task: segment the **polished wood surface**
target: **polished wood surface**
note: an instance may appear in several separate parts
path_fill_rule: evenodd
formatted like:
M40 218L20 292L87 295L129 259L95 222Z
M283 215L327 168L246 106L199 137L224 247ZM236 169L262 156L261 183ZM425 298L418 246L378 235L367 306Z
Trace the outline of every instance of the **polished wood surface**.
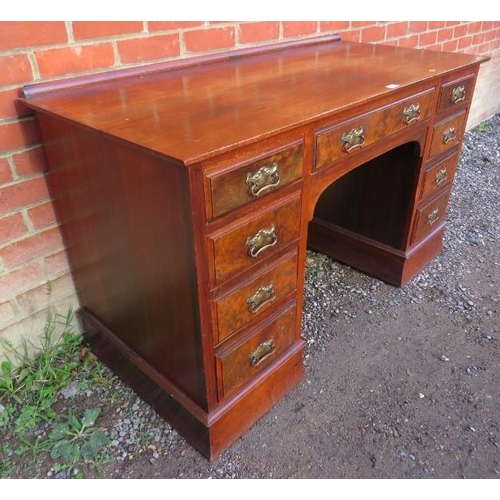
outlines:
M23 102L36 112L49 168L48 180L61 226L81 306L80 316L97 353L206 457L214 459L303 378L301 326L305 259L307 246L398 286L404 285L441 250L447 203L478 69L483 57L341 42L331 37L224 55L184 62L73 80L27 87Z

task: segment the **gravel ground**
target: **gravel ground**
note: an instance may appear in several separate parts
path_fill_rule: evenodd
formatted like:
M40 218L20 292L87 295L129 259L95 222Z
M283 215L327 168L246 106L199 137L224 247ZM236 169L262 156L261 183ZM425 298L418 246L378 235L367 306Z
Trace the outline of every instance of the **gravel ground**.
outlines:
M302 334L308 343L305 351L306 379L212 464L200 456L163 419L117 380L108 387L82 387L81 380L62 395L62 402L78 409L98 405L104 410L99 422L112 438L106 450L112 460L97 470L90 470L85 477L140 478L500 478L500 335L498 318L500 313L500 114L466 134L447 217L443 252L403 288L393 287L316 253L308 252ZM47 477L70 477L72 472L47 469Z

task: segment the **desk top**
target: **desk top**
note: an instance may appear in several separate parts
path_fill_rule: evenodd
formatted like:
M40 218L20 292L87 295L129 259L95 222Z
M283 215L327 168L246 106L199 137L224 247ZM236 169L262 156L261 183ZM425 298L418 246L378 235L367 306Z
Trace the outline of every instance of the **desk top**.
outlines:
M386 96L404 87L421 84L452 72L486 61L489 57L378 45L354 43L327 40L321 43L292 46L279 50L189 67L123 78L44 93L34 93L24 101L30 108L58 116L179 160L188 165L196 162L333 114L348 108Z

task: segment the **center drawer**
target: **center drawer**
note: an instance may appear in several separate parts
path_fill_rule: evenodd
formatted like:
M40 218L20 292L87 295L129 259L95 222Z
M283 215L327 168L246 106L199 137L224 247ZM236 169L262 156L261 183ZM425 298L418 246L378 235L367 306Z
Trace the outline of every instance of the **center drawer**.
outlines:
M213 265L211 269L211 277L212 283L219 284L241 272L256 265L263 259L281 249L293 241L299 238L300 220L300 207L301 199L299 194L286 198L282 205L278 205L256 217L232 227L229 231L216 233L208 236L213 256Z
M434 88L426 91L403 99L395 103L361 115L337 125L319 131L316 135L316 144L315 165L316 169L324 168L340 158L352 153L359 149L370 145L394 133L427 119L430 114L434 97Z

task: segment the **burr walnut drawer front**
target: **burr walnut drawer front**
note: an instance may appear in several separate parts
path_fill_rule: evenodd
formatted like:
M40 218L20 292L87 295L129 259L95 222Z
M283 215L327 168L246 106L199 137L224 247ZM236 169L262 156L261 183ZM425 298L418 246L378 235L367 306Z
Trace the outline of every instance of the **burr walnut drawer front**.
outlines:
M426 171L424 175L423 186L422 188L421 199L431 196L439 190L453 181L454 176L458 160L459 153L455 152L443 160L433 163Z
M223 296L214 299L212 305L218 326L216 342L220 342L255 319L259 317L260 313L272 307L289 294L296 290L297 282L297 266L298 258L296 250L292 253L288 253L276 263L269 267L249 281Z
M434 95L434 88L426 91L403 99L374 111L361 115L337 125L319 131L316 135L316 145L315 164L316 170L325 167L337 160L351 154L360 148L368 146L390 135L428 118L430 114Z
M443 223L445 219L446 210L450 194L450 189L447 189L438 197L428 203L422 208L418 210L412 241L413 244L423 237L433 229Z
M209 171L205 172L207 189L207 219L214 218L259 199L302 177L304 147L302 141L300 141L260 158L234 165L226 169L213 172Z
M466 115L465 110L461 111L461 112L435 124L433 128L429 157L433 157L441 153L455 145L460 143L461 140L464 133L466 122Z
M241 338L239 342L216 354L216 363L218 378L219 395L225 398L250 381L280 357L296 340L295 328L296 322L296 308L295 304L277 316L266 322L254 332Z
M440 92L438 107L438 114L452 108L457 107L463 104L470 102L474 84L474 75L469 75L467 77L447 83L442 85Z
M275 204L272 208L249 220L245 220L227 230L226 228L209 236L209 245L213 253L213 266L211 270L212 283L219 284L225 280L259 263L263 259L281 249L299 237L300 221L300 209L301 199L299 194L282 199L280 204Z

